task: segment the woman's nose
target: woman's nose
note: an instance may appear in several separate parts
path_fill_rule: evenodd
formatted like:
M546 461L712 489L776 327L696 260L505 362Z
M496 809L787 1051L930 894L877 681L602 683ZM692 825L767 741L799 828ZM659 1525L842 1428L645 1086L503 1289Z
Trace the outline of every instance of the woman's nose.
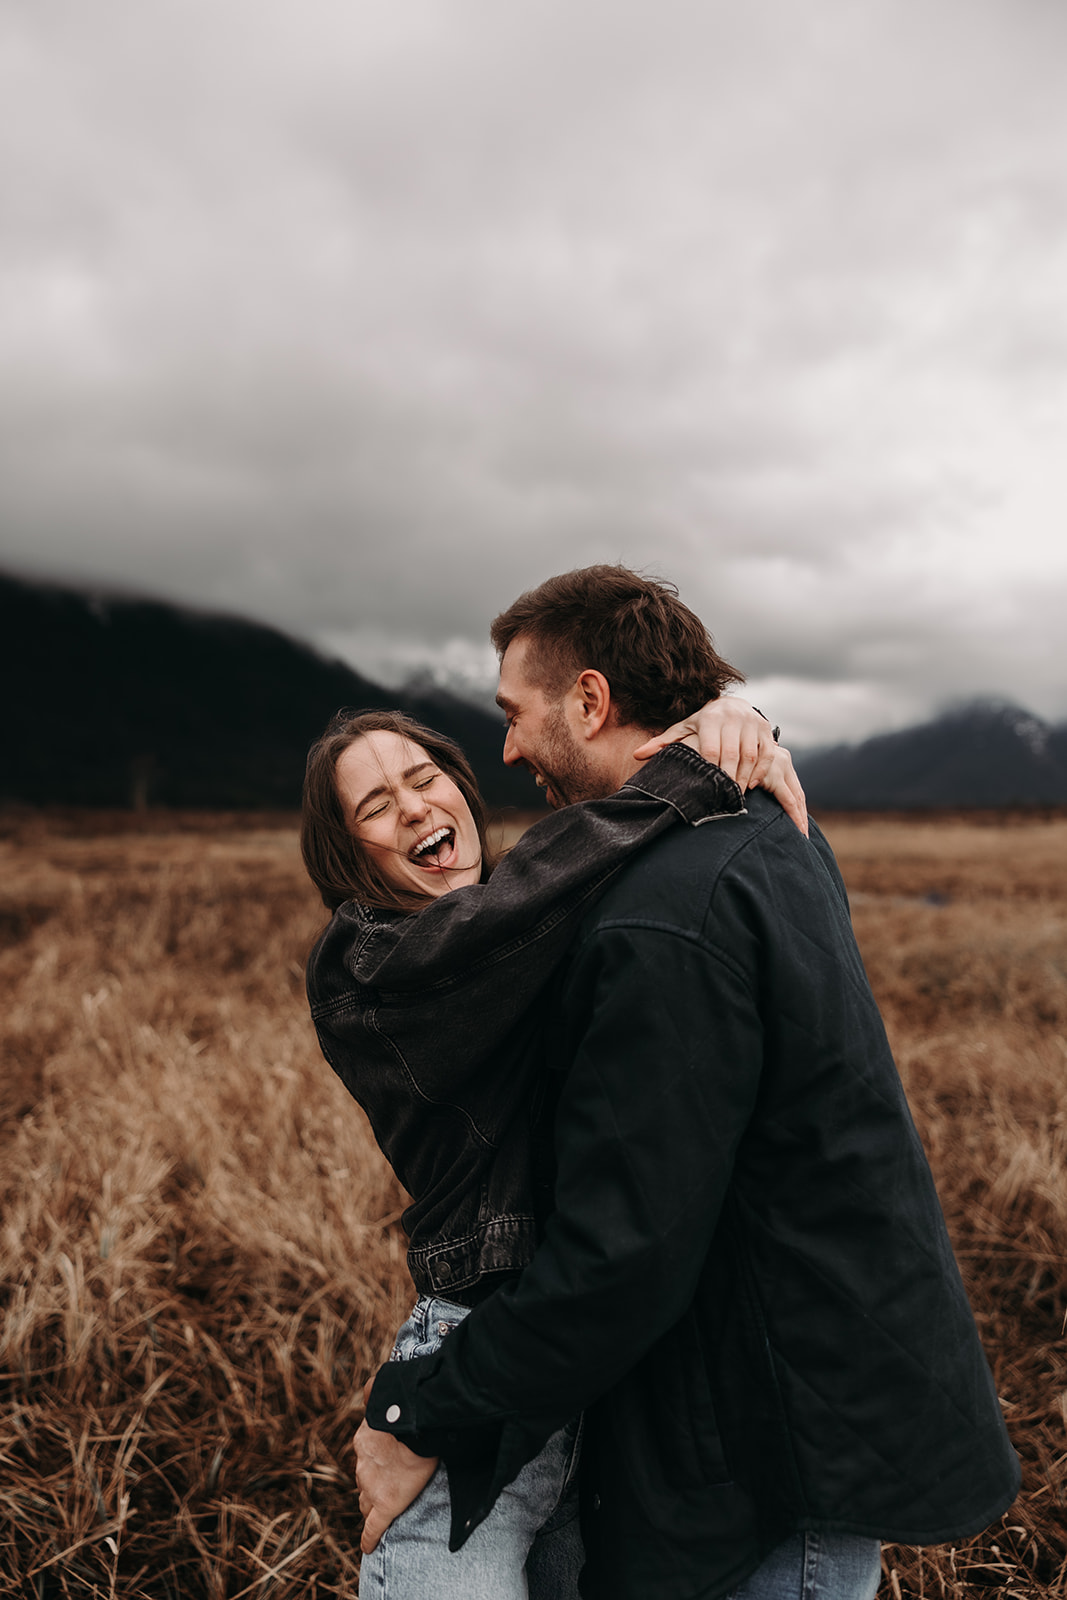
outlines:
M402 792L401 801L401 809L404 821L410 823L419 821L428 814L428 804L425 798L420 792L412 790Z

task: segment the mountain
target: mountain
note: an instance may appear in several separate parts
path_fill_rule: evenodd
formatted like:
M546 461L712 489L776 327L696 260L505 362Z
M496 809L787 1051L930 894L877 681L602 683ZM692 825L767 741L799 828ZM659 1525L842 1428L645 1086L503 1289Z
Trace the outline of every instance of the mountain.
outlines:
M209 809L292 808L298 805L307 748L339 707L398 707L456 739L465 749L490 804L536 808L539 797L528 774L505 768L501 761L502 721L442 689L390 691L269 627L149 601L103 596L0 576L0 680L4 684L0 721L0 802L121 807L145 804Z
M796 755L795 761L812 809L902 809L922 807L991 807L1067 804L1067 725L1053 726L1011 702L986 699L958 707L923 725L869 739L855 747L842 746Z

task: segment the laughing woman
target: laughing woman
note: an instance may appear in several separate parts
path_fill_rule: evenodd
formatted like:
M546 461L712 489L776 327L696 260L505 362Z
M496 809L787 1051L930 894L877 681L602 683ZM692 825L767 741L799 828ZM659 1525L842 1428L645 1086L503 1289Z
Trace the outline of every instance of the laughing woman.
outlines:
M628 856L669 828L742 811L743 791L721 770L684 743L669 744L613 796L568 807L536 824L495 868L474 775L457 745L397 712L341 713L309 752L301 833L304 862L332 917L308 961L308 994L322 1052L369 1117L377 1141L412 1201L403 1217L417 1302L396 1340L393 1359L410 1359L433 1351L470 1309L524 1268L552 1206L551 1119L556 1085L541 1001L581 916ZM361 1600L402 1600L423 1593L440 1600L576 1600L581 1554L574 1483L579 1432L577 1418L522 1469L489 1516L457 1553L449 1553L449 1496L445 1472L427 1459L425 1490L363 1559ZM698 736L710 757L719 755L718 727L738 715L738 701L705 707ZM763 783L792 805L797 787L787 751L777 751ZM746 730L770 745L766 722L748 708Z

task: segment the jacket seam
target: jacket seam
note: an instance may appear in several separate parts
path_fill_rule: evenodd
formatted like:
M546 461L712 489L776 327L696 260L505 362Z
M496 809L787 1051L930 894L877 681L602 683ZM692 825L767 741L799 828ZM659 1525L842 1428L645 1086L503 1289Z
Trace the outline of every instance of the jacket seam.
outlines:
M411 1259L422 1259L432 1253L437 1253L446 1249L457 1249L476 1243L486 1233L504 1223L536 1223L536 1218L533 1213L521 1212L517 1213L509 1212L491 1217L481 1226L461 1235L449 1236L417 1246L409 1250L408 1254Z
M729 971L751 993L756 993L746 972L726 951L710 942L704 935L655 919L618 917L598 922L575 949L575 955L580 950L584 950L602 933L613 931L637 931L661 934L694 946Z
M387 1046L399 1064L415 1093L425 1104L449 1109L464 1119L472 1133L488 1151L495 1151L498 1147L498 1142L491 1139L482 1131L468 1110L451 1099L433 1097L422 1087L398 1045L379 1025L378 1012L376 1007L368 1016L368 1025Z

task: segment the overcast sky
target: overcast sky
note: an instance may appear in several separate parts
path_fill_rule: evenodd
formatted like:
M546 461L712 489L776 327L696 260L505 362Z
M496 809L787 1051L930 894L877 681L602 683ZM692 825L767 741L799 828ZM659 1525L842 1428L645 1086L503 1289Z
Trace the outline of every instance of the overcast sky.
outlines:
M905 724L959 697L999 692L1053 719L1067 716L1063 631L1067 597L1067 6L1045 0L387 0L0 0L0 564L10 570L133 590L272 622L394 683L424 661L489 681L488 619L520 592L556 570L616 558L670 576L795 745Z

